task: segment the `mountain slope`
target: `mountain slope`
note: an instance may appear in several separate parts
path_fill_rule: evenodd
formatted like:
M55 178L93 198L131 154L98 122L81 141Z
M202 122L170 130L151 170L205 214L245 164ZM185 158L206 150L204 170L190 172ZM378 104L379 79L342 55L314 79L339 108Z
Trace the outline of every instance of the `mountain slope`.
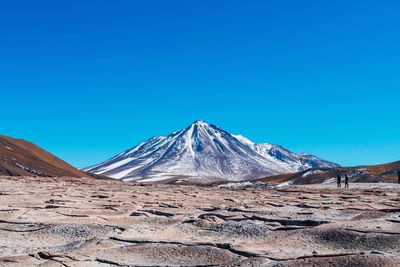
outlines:
M17 176L62 176L83 177L87 177L88 175L81 171L75 168L58 158L48 152L33 144L24 140L4 136L0 136L0 175Z
M336 183L336 178L338 174L343 178L346 173L348 175L350 182L397 182L397 172L400 171L400 161L377 165L363 166L349 167L321 168L314 168L295 173L290 173L267 177L259 180L261 182L280 184L303 184L326 183Z
M338 165L333 163L321 160L311 155L297 154L292 153L279 146L268 144L256 144L241 136L232 135L216 126L202 121L197 121L186 128L166 136L154 137L102 163L83 169L89 173L100 174L119 179L128 180L157 181L178 181L186 180L199 182L252 180L263 176L297 171L314 167L333 167Z

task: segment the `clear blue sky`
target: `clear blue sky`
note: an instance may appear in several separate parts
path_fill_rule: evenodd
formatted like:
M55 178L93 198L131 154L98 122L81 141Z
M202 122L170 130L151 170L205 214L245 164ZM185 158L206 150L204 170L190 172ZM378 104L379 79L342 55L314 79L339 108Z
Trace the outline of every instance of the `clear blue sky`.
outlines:
M185 127L197 118L213 123L233 133L239 133L257 142L269 142L279 144L295 152L307 152L344 165L380 163L400 160L400 1L322 1L231 1L172 1L83 1L22 1L14 0L0 2L0 133L32 141L79 168L96 163L155 135L163 135Z

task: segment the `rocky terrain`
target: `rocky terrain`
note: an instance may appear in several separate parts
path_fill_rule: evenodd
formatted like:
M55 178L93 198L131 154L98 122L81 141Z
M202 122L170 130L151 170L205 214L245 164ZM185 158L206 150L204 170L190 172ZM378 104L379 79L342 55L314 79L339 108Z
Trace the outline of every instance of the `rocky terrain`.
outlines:
M136 184L110 180L66 178L20 177L0 177L0 266L313 266L398 266L400 259L400 186L396 184L352 184L350 189L337 189L332 184L291 186L272 188L247 185L232 188L228 185L220 186L192 186Z

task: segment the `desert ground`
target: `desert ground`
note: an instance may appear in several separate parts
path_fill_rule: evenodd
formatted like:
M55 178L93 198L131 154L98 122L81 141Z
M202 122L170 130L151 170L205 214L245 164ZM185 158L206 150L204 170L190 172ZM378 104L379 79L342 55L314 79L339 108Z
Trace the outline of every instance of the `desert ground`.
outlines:
M400 266L400 184L352 184L350 189L336 188L334 184L287 186L272 188L260 186L254 187L224 188L213 186L156 185L125 183L119 181L71 178L0 177L0 266L312 266Z

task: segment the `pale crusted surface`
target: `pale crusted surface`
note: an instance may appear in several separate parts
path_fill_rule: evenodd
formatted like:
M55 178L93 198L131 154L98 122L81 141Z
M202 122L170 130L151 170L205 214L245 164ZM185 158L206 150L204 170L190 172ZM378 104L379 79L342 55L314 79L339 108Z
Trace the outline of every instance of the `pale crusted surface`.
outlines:
M196 266L382 266L398 266L400 259L400 187L395 184L352 184L352 189L337 189L330 185L290 186L276 189L221 189L210 187L164 185L149 185L143 186L116 181L58 178L0 177L0 266Z

